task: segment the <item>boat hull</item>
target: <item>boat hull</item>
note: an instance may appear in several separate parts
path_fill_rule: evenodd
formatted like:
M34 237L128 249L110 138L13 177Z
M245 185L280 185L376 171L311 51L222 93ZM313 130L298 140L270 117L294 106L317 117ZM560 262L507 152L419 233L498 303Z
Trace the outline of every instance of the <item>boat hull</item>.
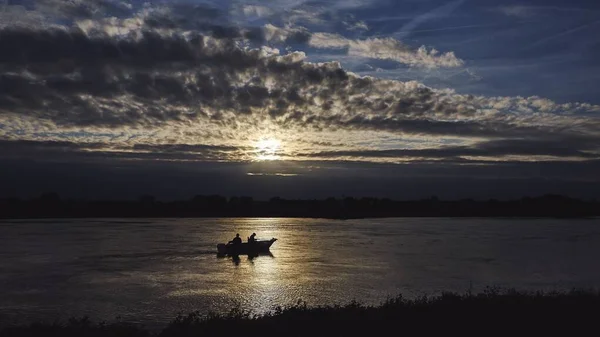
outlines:
M262 253L268 253L272 245L277 239L274 238L270 240L261 241L257 241L253 243L244 243L236 245L230 243L226 244L221 243L217 245L217 253L220 255L256 255Z

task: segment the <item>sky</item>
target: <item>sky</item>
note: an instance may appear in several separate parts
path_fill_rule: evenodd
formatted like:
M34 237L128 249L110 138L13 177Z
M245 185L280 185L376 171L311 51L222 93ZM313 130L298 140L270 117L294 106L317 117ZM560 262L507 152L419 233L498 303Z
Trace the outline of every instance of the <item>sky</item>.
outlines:
M436 0L221 1L5 0L0 1L0 196L29 197L53 190L66 197L105 198L133 198L149 193L163 199L188 198L197 194L248 195L261 199L273 197L308 198L363 196L414 199L435 195L444 198L510 198L555 193L587 199L600 196L600 1L540 1Z

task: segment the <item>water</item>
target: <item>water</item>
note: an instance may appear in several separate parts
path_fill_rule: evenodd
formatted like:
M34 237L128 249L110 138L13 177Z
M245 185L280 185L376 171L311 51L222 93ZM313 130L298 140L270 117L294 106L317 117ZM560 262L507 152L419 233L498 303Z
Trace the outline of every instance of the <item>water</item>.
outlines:
M50 321L86 315L96 320L122 320L154 325L167 323L178 314L198 310L202 312L225 312L236 305L260 314L278 305L290 305L301 299L310 305L343 304L354 299L369 304L377 304L391 296L401 293L408 297L445 291L480 290L487 286L514 287L518 289L568 289L574 287L592 288L600 285L600 219L577 220L541 219L474 219L403 218L371 220L259 219L181 219L0 221L0 322ZM273 256L260 256L250 260L244 255L239 261L216 257L216 243L229 241L237 231L245 238L255 231L261 239L279 238L271 250Z

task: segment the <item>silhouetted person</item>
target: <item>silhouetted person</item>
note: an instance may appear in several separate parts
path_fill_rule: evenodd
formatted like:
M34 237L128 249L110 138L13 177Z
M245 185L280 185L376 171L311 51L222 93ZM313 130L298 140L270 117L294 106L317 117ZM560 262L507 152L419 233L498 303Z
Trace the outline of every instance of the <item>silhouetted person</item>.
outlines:
M238 233L235 238L231 241L232 243L232 244L236 245L240 245L242 243L242 239L240 238L240 234Z
M256 233L253 233L248 239L248 243L254 243L256 242L255 235L256 237Z

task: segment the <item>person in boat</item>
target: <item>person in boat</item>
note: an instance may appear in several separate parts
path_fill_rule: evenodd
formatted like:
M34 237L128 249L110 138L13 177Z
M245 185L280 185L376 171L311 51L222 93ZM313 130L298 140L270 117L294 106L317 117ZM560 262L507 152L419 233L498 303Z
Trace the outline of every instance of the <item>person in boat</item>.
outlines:
M236 237L230 242L234 245L240 245L242 243L242 239L240 238L240 234L238 233L237 232Z
M248 243L255 243L256 241L256 237L255 239L256 233L252 233L252 234L248 239Z

